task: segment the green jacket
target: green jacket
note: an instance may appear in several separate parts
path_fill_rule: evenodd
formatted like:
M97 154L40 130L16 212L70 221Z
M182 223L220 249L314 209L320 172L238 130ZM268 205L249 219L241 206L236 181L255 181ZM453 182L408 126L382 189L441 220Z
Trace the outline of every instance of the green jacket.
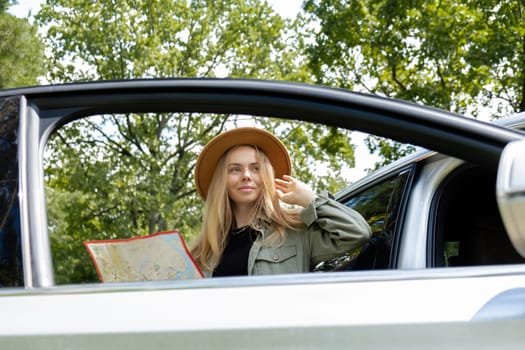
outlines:
M287 230L284 243L274 242L270 245L264 242L264 238L271 234L271 230L263 230L252 246L249 253L248 266L248 275L257 275L310 272L312 267L325 260L340 256L345 253L366 243L371 236L371 229L363 217L357 212L332 199L328 194L320 194L308 207L303 209L300 214L306 226L306 229L297 231Z

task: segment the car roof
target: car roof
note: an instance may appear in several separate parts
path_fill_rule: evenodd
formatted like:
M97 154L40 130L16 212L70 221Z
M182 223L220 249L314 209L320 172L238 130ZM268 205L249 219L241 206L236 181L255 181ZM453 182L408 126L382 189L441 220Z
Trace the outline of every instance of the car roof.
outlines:
M359 179L346 188L335 194L337 198L343 197L356 190L375 182L376 180L381 179L391 173L395 173L411 164L415 164L431 157L439 155L437 152L424 149L420 149L415 152L405 156L368 174ZM492 121L493 124L517 130L525 130L525 112L520 112L507 117L502 118Z
M525 128L525 112L519 112L521 113L517 113L510 116L495 120L494 123L495 124L518 130L524 130Z

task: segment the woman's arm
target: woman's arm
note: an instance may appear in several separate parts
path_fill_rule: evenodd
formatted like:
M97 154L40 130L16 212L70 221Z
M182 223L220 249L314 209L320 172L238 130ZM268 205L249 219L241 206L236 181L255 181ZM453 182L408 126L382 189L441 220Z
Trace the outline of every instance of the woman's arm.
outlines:
M282 180L276 179L277 195L282 201L289 204L300 205L304 208L300 213L301 217L307 228L305 232L309 249L311 263L315 265L320 262L338 256L363 245L369 240L372 231L365 219L356 211L338 202L326 193L317 195L304 184L289 176L285 176Z
M338 202L326 193L318 196L311 205L301 212L301 217L308 228L306 234L309 240L310 247L311 261L314 265L322 261L339 256L363 245L368 241L371 235L371 230L365 219L356 211Z
M365 219L356 211L336 201L326 193L318 196L310 205L301 212L301 216L308 228L306 234L309 242L311 264L316 265L322 261L337 257L352 250L363 246L369 239L371 235L371 230Z

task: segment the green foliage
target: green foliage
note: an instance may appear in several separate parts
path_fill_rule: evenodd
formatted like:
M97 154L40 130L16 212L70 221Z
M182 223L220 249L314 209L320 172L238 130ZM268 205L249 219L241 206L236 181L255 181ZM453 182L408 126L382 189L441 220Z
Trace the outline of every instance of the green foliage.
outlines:
M495 118L525 109L525 19L525 7L522 0L470 0L466 1L442 0L305 0L303 7L310 20L318 24L307 48L307 55L317 82L424 104L463 114ZM396 145L370 138L369 145L382 150L386 162L397 158L407 150L395 154Z
M4 13L9 7L17 3L16 1L10 0L0 0L0 14Z
M508 105L504 112L518 112L525 98L523 92L525 47L524 4L518 0L472 0L459 2L451 0L414 0L401 2L390 0L306 0L304 6L305 10L320 26L308 51L312 67L319 82L377 93L392 97L425 104L460 113L470 113L475 116L485 107L494 107L495 100L506 101Z
M29 23L27 19L21 19L7 13L3 13L1 6L7 6L8 2L0 3L0 89L34 85L37 83L37 78L45 73L45 63L44 46L42 41L37 32L37 27Z
M371 153L377 153L380 157L380 161L376 162L373 169L367 169L370 170L376 170L390 163L415 151L416 149L414 146L400 143L383 138L374 135L370 135L365 138L364 142L366 146L367 146Z
M302 68L296 65L293 41L285 41L292 33L290 24L272 11L268 4L255 0L224 0L216 1L194 0L190 1L182 0L163 1L155 0L119 0L92 2L65 0L47 1L37 16L40 23L48 27L48 38L51 47L54 70L49 78L58 82L103 79L116 79L160 77L208 77L219 76L293 79L303 76Z

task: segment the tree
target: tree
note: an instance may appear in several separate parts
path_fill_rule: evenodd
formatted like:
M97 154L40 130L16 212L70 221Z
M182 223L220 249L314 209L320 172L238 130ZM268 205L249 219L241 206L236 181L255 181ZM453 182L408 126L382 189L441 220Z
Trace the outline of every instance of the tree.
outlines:
M272 76L285 79L301 80L302 68L291 65L294 59L295 53L289 42L282 39L290 35L289 23L274 13L266 3L255 0L217 1L194 0L190 1L128 0L116 0L101 2L85 2L80 5L70 0L53 0L43 7L37 17L42 25L49 26L48 37L51 44L54 71L51 77L58 82L103 79L115 79L188 76L195 77L232 76L257 77Z
M0 89L33 85L37 84L37 78L41 76L45 73L45 62L44 45L37 32L37 26L31 25L27 19L18 18L5 12L13 2L8 0L2 0L0 3Z
M104 239L143 234L176 228L189 238L199 230L201 205L193 184L193 172L198 152L207 141L226 127L240 122L236 116L178 113L149 113L97 116L71 124L57 131L48 144L46 179L52 249L57 283L94 281L96 276L81 241L88 239ZM293 24L274 13L267 3L255 0L185 1L117 0L102 2L77 2L69 0L49 0L37 16L38 22L47 27L53 70L48 78L54 82L160 77L207 77L222 76L267 78L302 81L308 79L309 74L297 55L299 40L293 40ZM276 120L253 120L285 137L293 153L297 154L297 175L329 189L334 188L343 163L353 165L353 148L346 133L313 126L284 124ZM314 159L334 170L316 177L310 166ZM301 150L314 150L308 160ZM315 146L317 140L322 140L322 148ZM316 137L307 137L314 132Z
M15 1L9 0L0 0L0 13L5 13L9 6L10 6L16 3Z
M471 0L458 2L451 0L412 0L408 1L382 0L308 0L302 5L309 18L318 25L312 32L312 42L307 49L310 65L318 82L420 103L485 119L496 118L525 109L525 27L524 22L525 6L521 0ZM382 148L380 138L369 139L370 146L381 149L393 160L400 155ZM391 150L405 149L387 142Z

